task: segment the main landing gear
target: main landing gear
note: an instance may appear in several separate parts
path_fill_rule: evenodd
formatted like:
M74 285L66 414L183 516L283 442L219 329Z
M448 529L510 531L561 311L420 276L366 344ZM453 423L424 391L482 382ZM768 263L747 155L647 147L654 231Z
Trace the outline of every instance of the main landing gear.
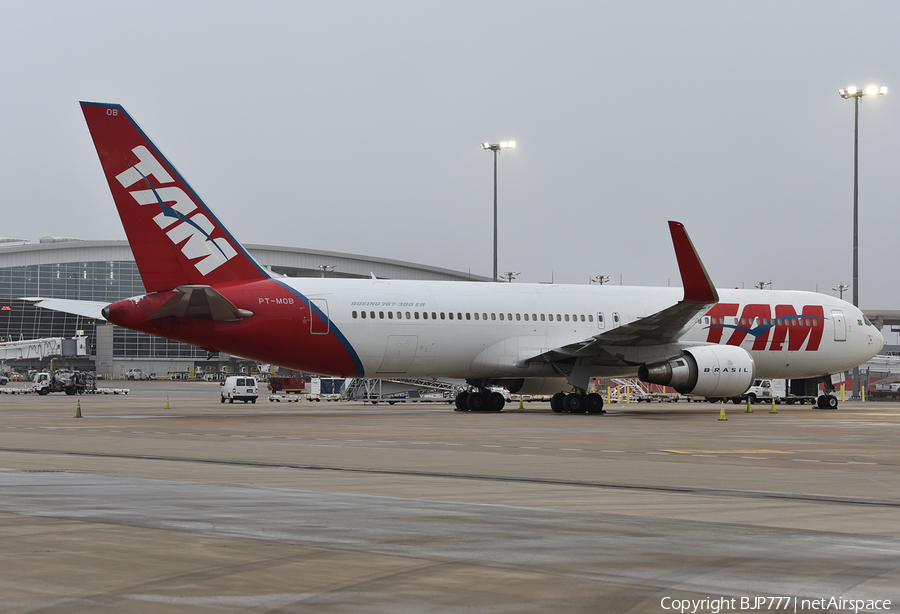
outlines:
M583 390L578 390L569 394L560 392L551 397L550 405L552 410L556 413L583 413L600 414L605 413L603 409L603 397L596 393L585 394Z
M505 398L498 392L493 392L488 389L478 388L471 392L465 391L458 394L455 401L455 411L490 412L501 412L505 405Z

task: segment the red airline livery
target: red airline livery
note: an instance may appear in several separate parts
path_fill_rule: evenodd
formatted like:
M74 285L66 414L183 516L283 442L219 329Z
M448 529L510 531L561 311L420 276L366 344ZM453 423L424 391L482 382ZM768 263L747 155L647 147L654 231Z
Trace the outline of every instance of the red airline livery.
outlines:
M220 352L318 374L348 377L416 377L465 379L472 388L456 397L458 411L502 410L504 398L489 387L505 386L512 392L554 394L551 407L559 412L602 412L603 398L587 392L590 378L633 376L698 396L726 397L742 394L756 378L820 378L831 391L831 376L867 361L883 347L883 337L856 306L830 296L801 291L716 290L682 224L668 222L684 288L564 285L276 277L254 261L121 105L83 102L82 108L147 293L102 307L103 317L117 325ZM66 311L77 310L69 302L46 300L40 305ZM837 406L833 393L819 398L820 408Z

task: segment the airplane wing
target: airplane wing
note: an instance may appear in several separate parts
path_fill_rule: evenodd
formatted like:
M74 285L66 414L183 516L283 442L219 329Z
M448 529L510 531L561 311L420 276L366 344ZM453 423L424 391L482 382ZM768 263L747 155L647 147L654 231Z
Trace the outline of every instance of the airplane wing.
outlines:
M527 359L521 362L552 362L574 357L592 357L593 364L626 365L617 355L616 347L629 346L648 346L665 345L675 342L692 326L693 320L718 302L718 294L682 223L670 221L669 224L684 289L684 298L678 303L653 314L574 343L559 347Z
M25 297L20 300L33 301L36 306L48 309L95 319L105 320L102 314L102 309L109 305L109 303L103 302L60 299L51 299L39 297Z

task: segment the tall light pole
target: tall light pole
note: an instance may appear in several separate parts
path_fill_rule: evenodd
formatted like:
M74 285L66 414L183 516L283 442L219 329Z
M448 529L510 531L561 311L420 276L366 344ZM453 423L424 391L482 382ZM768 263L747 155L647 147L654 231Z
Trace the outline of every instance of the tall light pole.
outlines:
M492 151L494 156L494 181L493 204L493 281L498 282L497 246L498 244L498 225L497 202L497 157L501 149L515 148L515 141L507 141L497 144L493 144L485 142L480 145L483 149Z
M853 294L853 305L859 307L858 291L859 287L858 278L858 112L860 99L864 96L871 96L884 95L888 92L888 87L868 86L862 91L853 86L838 91L843 99L854 99L854 176L853 199L853 278L852 282ZM859 370L856 366L853 371L853 397L859 396Z
M606 275L596 275L590 279L591 283L597 283L602 285L610 280L610 276Z
M839 291L840 297L842 301L843 296L843 292L848 289L851 285L840 283L835 287L832 290Z

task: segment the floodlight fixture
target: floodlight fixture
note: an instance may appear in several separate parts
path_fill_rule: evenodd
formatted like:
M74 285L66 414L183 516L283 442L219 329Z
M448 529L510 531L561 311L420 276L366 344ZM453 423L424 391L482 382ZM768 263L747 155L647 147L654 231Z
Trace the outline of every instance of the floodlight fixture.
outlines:
M884 86L870 85L863 89L860 89L855 86L850 86L845 89L839 89L839 93L841 97L846 99L853 98L860 98L863 96L871 96L884 95L888 93L888 87Z

